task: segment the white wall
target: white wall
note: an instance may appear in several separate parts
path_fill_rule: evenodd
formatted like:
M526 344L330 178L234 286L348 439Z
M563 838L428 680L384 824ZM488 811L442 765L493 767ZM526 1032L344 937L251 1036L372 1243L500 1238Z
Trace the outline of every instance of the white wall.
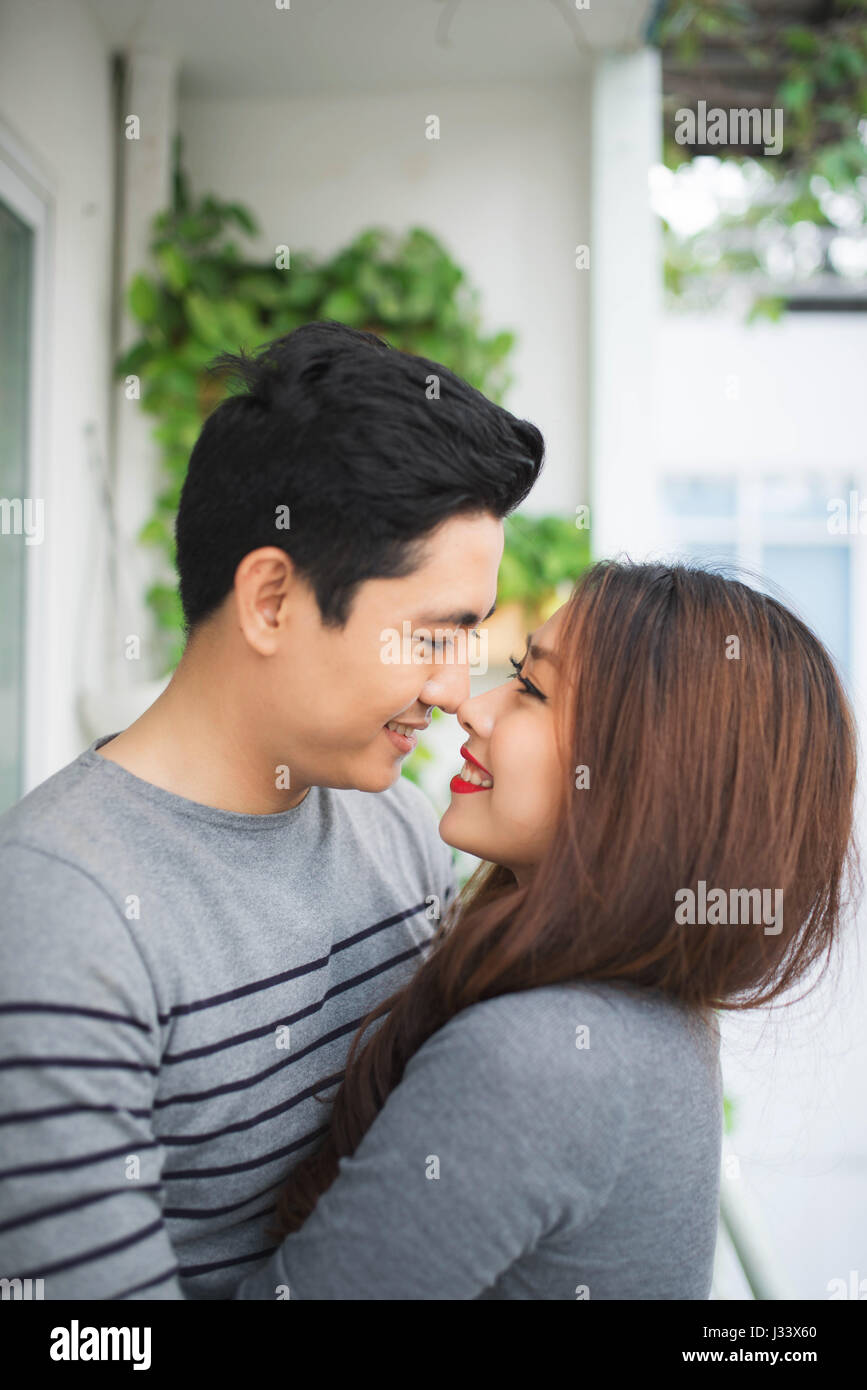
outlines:
M864 466L863 396L867 346L867 314L797 313L788 315L779 323L757 323L748 327L742 320L721 316L668 314L661 318L657 335L655 453L664 463L695 465L699 471L735 467L749 472L758 465L786 468L841 465L852 468Z
M43 432L35 478L45 502L45 540L32 550L40 600L36 679L31 708L36 720L36 754L30 769L30 783L38 782L79 753L83 739L76 715L76 694L96 664L101 636L100 597L104 567L104 524L97 510L95 484L88 460L85 430L90 425L104 461L109 421L109 333L113 170L110 119L110 67L104 45L80 0L6 0L0 18L0 116L27 168L19 171L46 191L49 206L48 271L44 342L44 398L37 403Z
M537 423L547 439L549 461L526 509L537 511L571 510L585 499L585 445L588 308L587 276L576 270L574 247L589 240L589 89L507 85L464 91L442 89L263 100L180 100L179 122L194 193L210 192L248 204L264 229L256 253L272 258L278 243L328 256L365 228L379 224L400 232L418 224L438 235L480 291L486 330L516 329L519 341L513 360L517 383L506 405ZM433 113L440 117L440 141L425 139L425 117Z

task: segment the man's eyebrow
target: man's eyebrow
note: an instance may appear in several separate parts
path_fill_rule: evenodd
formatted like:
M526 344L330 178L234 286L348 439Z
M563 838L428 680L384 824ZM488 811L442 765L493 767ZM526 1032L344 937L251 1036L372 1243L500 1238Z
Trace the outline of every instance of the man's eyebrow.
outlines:
M424 615L416 619L417 624L428 626L456 627L469 626L475 626L491 617L496 610L496 601L487 614L480 618L477 614L467 612L435 617L431 615Z

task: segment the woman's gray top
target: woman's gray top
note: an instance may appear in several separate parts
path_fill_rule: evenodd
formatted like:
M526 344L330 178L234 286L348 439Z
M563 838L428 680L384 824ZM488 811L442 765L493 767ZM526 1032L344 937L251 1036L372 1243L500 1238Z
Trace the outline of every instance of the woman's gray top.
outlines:
M717 1230L722 1124L722 1094L717 1017L632 985L580 983L541 987L484 1001L456 1015L418 1050L353 1156L341 1160L339 1175L301 1230L288 1236L273 1256L242 1280L234 1296L239 1299L360 1300L580 1299L708 1300Z

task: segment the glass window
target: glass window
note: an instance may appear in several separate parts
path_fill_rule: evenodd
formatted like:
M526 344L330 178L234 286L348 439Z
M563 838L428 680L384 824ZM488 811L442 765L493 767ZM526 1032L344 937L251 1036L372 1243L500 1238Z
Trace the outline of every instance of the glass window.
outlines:
M709 518L734 518L737 508L737 489L736 480L733 476L715 477L669 477L662 480L661 496L664 509L672 515Z
M778 585L798 613L826 645L838 664L842 675L848 676L851 668L850 634L850 552L848 546L767 544L762 551L762 572L773 584Z
M768 518L774 517L816 521L825 526L827 521L829 498L837 495L848 496L848 480L840 477L831 478L821 474L812 474L794 478L783 475L767 475L762 479L761 506L763 515Z

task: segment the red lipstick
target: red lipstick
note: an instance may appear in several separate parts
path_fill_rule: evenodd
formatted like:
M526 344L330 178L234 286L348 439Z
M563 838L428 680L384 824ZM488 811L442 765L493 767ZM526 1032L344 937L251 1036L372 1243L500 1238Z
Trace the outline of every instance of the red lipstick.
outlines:
M465 759L470 762L475 766L486 776L492 778L492 773L486 768L470 753L466 744L460 750Z
M477 785L464 780L460 774L456 774L450 781L450 791L460 794L488 791L490 788ZM474 757L470 754L465 744L460 750L465 759L477 768L487 777L492 778L492 774Z

